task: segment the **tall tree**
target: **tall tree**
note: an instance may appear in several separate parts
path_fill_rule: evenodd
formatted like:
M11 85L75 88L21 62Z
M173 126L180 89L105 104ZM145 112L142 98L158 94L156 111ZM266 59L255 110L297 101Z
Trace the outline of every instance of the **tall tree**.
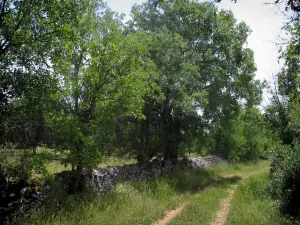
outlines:
M155 127L156 132L152 132L153 138L162 142L163 151L156 151L158 155L162 152L165 159L176 158L180 151L180 147L188 138L188 134L203 133L204 124L223 124L219 121L231 119L236 115L239 109L239 102L244 100L249 107L259 103L261 96L261 84L253 79L256 69L253 61L253 51L244 47L250 30L244 23L237 23L230 11L218 11L214 4L208 3L199 3L187 0L169 1L161 1L151 0L141 5L137 5L132 9L133 19L130 23L132 30L143 30L153 36L153 42L150 48L150 57L155 62L161 77L156 81L164 96L163 100L159 102L152 99L145 101L149 104L144 106L144 110L149 114L145 115L151 121L143 121L141 126L142 144L148 143L148 148L154 144L149 143L149 131ZM141 152L148 152L145 146L140 146Z
M101 151L96 143L96 136L102 124L120 114L130 115L141 118L142 96L149 90L145 85L147 74L147 60L146 55L148 38L141 32L125 35L121 19L102 2L90 0L82 2L80 10L73 20L69 28L72 34L61 42L60 49L53 61L53 69L59 79L59 90L58 95L54 96L54 106L56 110L48 115L48 121L52 130L55 146L60 149L69 151L68 160L76 170L80 171L86 168L91 168L99 163Z
M300 121L299 113L300 101L299 83L300 73L299 69L300 63L299 57L300 49L300 41L299 37L300 31L299 21L293 21L287 28L291 36L290 41L286 49L282 54L285 64L281 72L276 76L277 84L273 96L271 104L267 109L266 118L273 132L274 139L278 143L272 148L273 158L271 172L271 189L274 195L279 201L281 211L298 220L300 219L299 190L299 181L300 171L299 167L300 155L299 147Z
M9 141L15 142L21 146L33 147L37 145L43 122L42 113L47 96L55 89L56 80L51 71L50 59L54 48L59 41L60 37L67 34L64 28L70 16L79 5L77 1L72 2L52 1L3 0L0 4L0 109L0 128L3 135L1 135L2 143Z
M0 146L1 154L6 148L8 143L13 143L17 148L34 149L44 141L44 131L45 125L44 114L47 108L47 104L50 100L50 94L55 92L56 88L57 80L53 73L51 66L51 59L56 48L63 36L71 34L66 28L73 15L75 15L80 6L80 1L53 1L43 0L39 1L35 0L31 1L25 0L4 0L0 2L0 135ZM31 174L33 168L30 166L39 164L35 158L28 160L17 160L19 157L15 157L15 163ZM4 172L1 168L7 166L4 158L0 163L0 173ZM26 175L18 169L21 178L27 179ZM34 164L28 166L29 161Z
M299 102L299 98L300 94L299 90L300 72L299 68L300 60L299 61L300 43L299 39L300 33L300 26L299 21L287 28L291 35L290 42L285 52L283 52L282 57L285 61L285 65L281 72L276 76L276 89L273 93L271 105L267 109L266 114L266 118L270 125L271 129L273 129L277 139L278 138L286 145L292 145L296 136L293 130L290 126L291 120L292 118L290 114L294 110L293 115L295 115L294 112L295 107Z

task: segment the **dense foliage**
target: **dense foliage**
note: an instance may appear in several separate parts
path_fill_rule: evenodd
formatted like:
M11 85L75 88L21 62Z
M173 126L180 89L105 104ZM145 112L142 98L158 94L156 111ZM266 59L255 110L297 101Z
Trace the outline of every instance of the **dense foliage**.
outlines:
M184 0L150 0L132 8L132 18L124 25L123 16L112 11L103 1L93 0L54 1L42 0L1 0L0 6L0 184L10 181L35 179L37 173L46 173L45 165L50 161L57 160L76 171L97 167L105 155L128 155L143 163L156 159L175 160L185 157L187 153L216 154L232 162L256 160L272 156L271 183L272 194L279 200L281 211L295 218L300 218L300 182L300 155L299 151L300 117L300 44L299 1L287 0L274 2L285 2L286 9L296 12L286 29L290 34L290 40L282 55L285 65L276 77L271 103L263 113L258 109L266 83L255 80L254 52L247 47L247 39L252 30L243 22L237 22L232 12L221 10L212 2ZM38 147L45 147L43 152L37 151Z
M280 200L280 204L281 210L295 218L300 218L300 208L299 199L300 195L299 190L300 186L299 179L300 160L299 153L299 132L300 116L299 111L300 107L299 102L300 98L299 85L300 72L299 69L300 63L299 59L300 49L300 43L299 39L300 33L300 29L299 22L296 22L288 27L291 37L290 41L285 51L282 56L285 61L285 66L277 76L277 88L273 95L272 103L268 108L266 112L266 119L269 123L269 127L273 130L274 139L279 141L278 145L273 146L272 150L273 154L273 159L271 173L272 183L271 181L271 186L274 196Z
M253 53L250 49L246 48L246 41L250 30L245 23L237 23L232 13L225 11L218 12L217 8L211 3L198 3L185 0L172 2L164 1L150 1L144 4L135 6L132 11L133 19L129 22L131 33L141 29L152 36L152 42L149 48L150 59L155 63L158 76L155 81L160 91L146 96L143 112L147 119L136 121L134 133L141 134L131 139L134 148L137 152L138 159L142 161L149 160L154 156L166 159L175 159L184 153L184 149L197 145L196 149L202 148L211 137L206 133L212 133L216 128L223 136L227 131L223 130L225 125L236 119L243 108L250 109L261 102L262 84L254 78L256 69L254 64ZM221 146L222 140L217 140L212 147L216 153L228 158L231 151L225 145ZM226 139L224 144L228 144Z
M15 171L19 168L27 168L15 178L28 178L33 171L43 171L42 165L52 159L58 160L78 171L94 168L99 164L103 156L115 154L128 154L142 162L147 162L153 159L177 160L188 152L197 152L203 154L216 154L233 161L256 160L267 155L268 136L261 113L256 107L260 102L264 84L254 79L256 69L252 50L247 47L247 39L251 29L243 22L238 23L230 11L219 10L213 3L200 3L188 0L166 1L151 0L140 5L135 5L132 10L132 19L125 25L122 21L122 17L108 8L104 2L95 0L79 1L40 1L6 0L0 4L0 65L1 69L0 102L1 155L8 159L0 162L1 171ZM39 158L42 154L36 150L40 145L48 148L45 161ZM15 155L6 155L12 151ZM31 160L33 156L38 160Z

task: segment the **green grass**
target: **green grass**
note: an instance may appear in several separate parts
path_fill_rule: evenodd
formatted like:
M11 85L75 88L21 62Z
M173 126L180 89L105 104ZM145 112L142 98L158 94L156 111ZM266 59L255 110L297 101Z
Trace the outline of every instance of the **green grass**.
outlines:
M241 225L239 224L248 225L267 225L271 224L274 225L293 224L285 218L281 216L278 210L275 206L275 201L269 197L266 192L269 178L267 171L262 171L257 174L250 177L240 184L236 190L234 194L227 222L227 225Z
M109 166L122 166L126 164L132 164L138 162L134 159L123 158L113 157L109 157L102 160L104 161L98 165L99 168L103 168ZM52 161L52 162L47 164L46 167L47 170L49 174L53 174L58 173L63 171L67 171L71 170L71 165L68 164L67 166L62 165L59 161Z
M156 178L131 182L125 182L120 184L113 190L101 195L90 193L67 196L60 192L60 188L53 185L53 189L48 201L41 207L34 209L25 216L21 217L17 220L10 223L17 224L32 225L36 224L55 225L61 224L66 225L76 224L81 225L89 224L90 225L114 225L118 224L123 225L133 225L135 224L148 225L152 224L163 217L166 211L177 208L181 204L185 202L190 201L186 208L169 224L209 224L212 219L219 208L220 199L227 197L227 191L232 185L240 183L243 178L255 171L267 171L269 162L264 161L254 164L226 165L213 166L203 169L193 170L180 170L163 177Z
M68 151L64 152L55 151L54 149L50 149L45 147L37 147L35 154L36 154L45 160L45 164L47 172L51 175L64 171L68 171L72 169L70 164L63 165L60 161L66 157L65 155L68 154ZM32 149L16 149L12 148L10 149L6 149L0 154L0 158L5 159L9 163L19 162L21 157L25 154L30 157L34 154ZM109 157L103 157L102 162L97 167L102 168L109 166L122 166L125 164L132 164L137 162L137 160L126 157L122 157L124 158L111 156Z
M221 199L227 197L228 194L225 187L211 188L211 187L200 193L196 195L190 200L192 200L182 212L169 223L171 225L205 225L210 224L219 208L219 203Z
M169 223L172 225L179 225L183 224L194 225L204 225L209 224L214 218L220 206L220 201L228 196L228 189L232 187L233 184L239 184L242 180L244 178L250 175L255 171L268 171L269 161L262 161L258 163L234 164L222 164L218 166L214 167L210 167L205 170L218 174L223 179L227 178L227 182L222 182L218 184L211 185L210 188L206 189L202 192L194 196L193 197L191 202L182 213Z

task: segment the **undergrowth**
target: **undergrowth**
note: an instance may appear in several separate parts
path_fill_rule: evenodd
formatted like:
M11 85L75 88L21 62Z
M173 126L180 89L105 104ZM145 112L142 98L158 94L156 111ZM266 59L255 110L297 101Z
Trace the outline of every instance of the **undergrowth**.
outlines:
M277 225L284 225L295 224L286 218L281 216L275 201L271 197L269 193L268 187L269 183L269 173L266 171L262 171L255 175L251 176L244 181L239 185L235 191L231 204L230 213L229 213L227 225L241 225L239 224L248 225L270 225L268 224Z
M171 224L209 224L219 207L220 199L225 198L231 185L239 183L245 175L257 171L262 171L268 168L268 162L264 161L256 164L225 165L213 166L204 169L192 170L178 170L166 176L132 182L125 182L118 184L116 188L104 194L88 193L67 196L62 192L62 188L55 182L52 183L52 192L43 206L34 209L25 215L19 217L11 221L10 224L31 225L37 224L52 225L56 224L63 225L99 225L111 225L109 224L130 225L138 224L145 225L149 225L164 217L165 211L174 209L184 202L191 201L180 215L171 222Z

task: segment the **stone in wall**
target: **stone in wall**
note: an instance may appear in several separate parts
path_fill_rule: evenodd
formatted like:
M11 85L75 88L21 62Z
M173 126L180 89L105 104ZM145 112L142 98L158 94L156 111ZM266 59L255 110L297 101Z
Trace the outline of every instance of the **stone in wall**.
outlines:
M37 187L33 184L29 184L22 180L18 181L20 182L14 183L7 183L4 185L0 185L0 224L4 224L10 215L14 214L16 212L21 212L26 211L31 208L43 202L50 188L49 186L45 185L43 187L39 187L40 191L37 191Z
M195 169L204 167L208 165L213 165L218 164L222 162L222 159L218 157L214 156L205 156L207 157L190 158L189 157L187 164L188 162L188 167L192 169Z
M64 172L58 175L58 177L64 173L68 173L67 180L65 176L62 180L67 185L67 189L69 193L73 193L77 191L88 190L92 190L101 193L109 190L115 187L118 182L125 181L131 181L141 179L149 178L169 173L181 167L187 167L191 169L195 169L204 167L208 165L218 164L222 161L219 157L213 156L209 156L205 157L191 158L184 162L173 163L170 161L154 161L147 164L127 164L123 166L112 166L104 168L95 169L91 172L85 171L78 175L78 174L70 172Z
M91 190L101 193L113 189L119 182L126 181L130 181L149 178L163 175L171 172L181 167L187 167L191 169L201 168L213 164L219 164L222 160L215 156L209 156L207 157L191 158L185 161L182 161L178 163L173 163L169 161L162 161L156 160L148 164L130 164L122 166L112 166L104 168L95 169L91 172L85 171L81 173L70 171L66 171L59 173L56 177L65 185L65 189L70 193L74 193L78 191ZM24 181L20 181L17 183L10 183L12 184L5 183L0 186L0 224L4 223L10 214L17 212L25 211L42 203L45 199L51 187L45 185L39 193L34 186L28 184Z

